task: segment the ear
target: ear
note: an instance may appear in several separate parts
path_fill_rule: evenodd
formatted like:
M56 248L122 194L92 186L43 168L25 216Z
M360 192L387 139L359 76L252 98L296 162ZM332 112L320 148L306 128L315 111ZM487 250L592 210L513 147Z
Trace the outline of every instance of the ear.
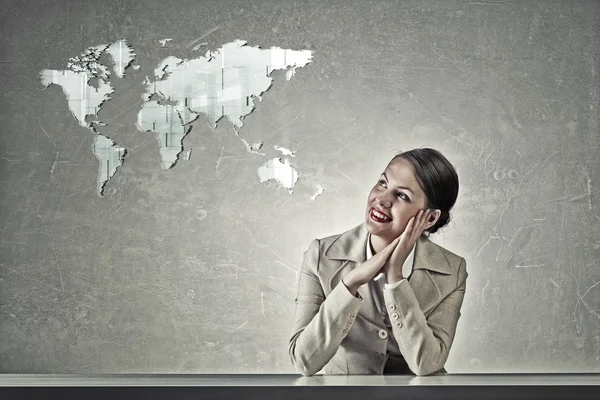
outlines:
M434 225L440 217L441 215L441 211L437 209L435 209L431 214L427 223L425 226L425 229L428 229Z

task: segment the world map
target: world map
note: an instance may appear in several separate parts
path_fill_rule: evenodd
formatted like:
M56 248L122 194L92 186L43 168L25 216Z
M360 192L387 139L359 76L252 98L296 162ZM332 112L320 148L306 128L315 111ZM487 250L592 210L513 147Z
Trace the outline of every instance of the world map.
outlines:
M235 40L199 57L191 59L181 59L174 56L165 57L156 67L152 77L147 76L143 83L146 92L142 95L143 103L133 124L139 131L153 133L158 141L162 169L173 168L182 155L185 160L189 160L191 149L184 152L183 138L193 129L192 122L203 114L214 127L224 118L230 122L238 136L245 117L253 111L256 100L261 101L263 95L272 84L271 72L285 69L288 82L294 77L297 68L304 67L312 61L312 53L308 50L296 50L273 47L264 50L257 46L248 46L245 40ZM106 102L110 101L115 91L110 80L124 78L128 70L140 68L134 62L136 54L133 48L124 38L111 44L102 44L89 47L80 55L69 59L66 69L58 70L43 69L40 73L40 81L44 86L59 85L66 96L68 107L75 120L94 135L92 150L99 162L97 193L102 198L106 184L117 172L127 156L127 149L118 145L103 129L99 132L98 127L111 127L98 118L98 113ZM294 157L294 152L283 147L274 146L283 156L267 160L257 171L260 182L274 180L291 193L299 178L288 157ZM249 152L261 157L266 154L258 151L263 145L262 141L250 144L240 137ZM159 42L163 48L171 39L165 39ZM323 192L323 188L319 186L318 191L311 199ZM101 60L108 60L113 62L109 65Z

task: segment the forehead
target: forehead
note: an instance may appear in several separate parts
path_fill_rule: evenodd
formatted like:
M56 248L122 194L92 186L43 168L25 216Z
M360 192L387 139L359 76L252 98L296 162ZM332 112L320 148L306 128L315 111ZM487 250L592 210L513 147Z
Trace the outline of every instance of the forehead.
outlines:
M398 157L388 164L385 170L386 175L390 183L396 186L404 186L410 188L414 194L421 196L423 193L417 180L414 174L414 171L410 162L400 157Z

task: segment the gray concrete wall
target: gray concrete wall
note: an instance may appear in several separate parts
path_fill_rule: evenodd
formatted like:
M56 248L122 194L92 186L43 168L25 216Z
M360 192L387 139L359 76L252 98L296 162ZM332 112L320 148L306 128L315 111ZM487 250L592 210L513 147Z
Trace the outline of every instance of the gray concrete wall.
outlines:
M451 372L600 371L600 232L599 35L600 3L596 1L328 1L129 1L5 1L0 16L0 371L25 373L76 372L271 373L294 372L287 355L297 274L310 239L341 232L361 222L368 192L391 156L398 150L427 145L439 149L457 166L462 188L450 226L431 239L465 257L470 275L457 337L446 367ZM313 50L313 61L288 82L280 72L237 136L225 119L213 130L203 117L195 122L183 145L194 150L190 160L162 171L155 135L134 128L145 78L165 56L197 57L190 44L199 38L210 50L239 38L254 46ZM42 87L38 73L44 69L60 69L87 47L126 38L135 49L140 68L115 83L116 93L98 115L109 124L103 130L129 151L123 165L107 184L104 198L95 193L99 162L90 151L93 135L75 121L59 86ZM301 176L293 192L258 182L256 169L268 159L279 155L274 144L297 151L293 163ZM252 143L263 139L265 157L249 153L240 138ZM312 202L317 183L326 190ZM174 39L163 49L157 41L166 37Z

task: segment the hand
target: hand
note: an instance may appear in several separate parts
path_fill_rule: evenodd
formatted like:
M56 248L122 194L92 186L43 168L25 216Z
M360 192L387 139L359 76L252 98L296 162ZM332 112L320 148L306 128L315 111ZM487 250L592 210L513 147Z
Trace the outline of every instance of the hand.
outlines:
M351 293L355 296L359 287L373 279L373 278L383 267L386 261L392 252L397 246L401 238L402 237L397 237L382 250L357 267L344 277L342 281L348 288Z
M403 233L398 237L399 241L391 255L387 259L383 267L383 271L386 275L387 283L394 283L403 279L402 270L403 265L419 237L420 237L427 227L430 218L433 214L433 210L419 210L418 214L410 219Z

